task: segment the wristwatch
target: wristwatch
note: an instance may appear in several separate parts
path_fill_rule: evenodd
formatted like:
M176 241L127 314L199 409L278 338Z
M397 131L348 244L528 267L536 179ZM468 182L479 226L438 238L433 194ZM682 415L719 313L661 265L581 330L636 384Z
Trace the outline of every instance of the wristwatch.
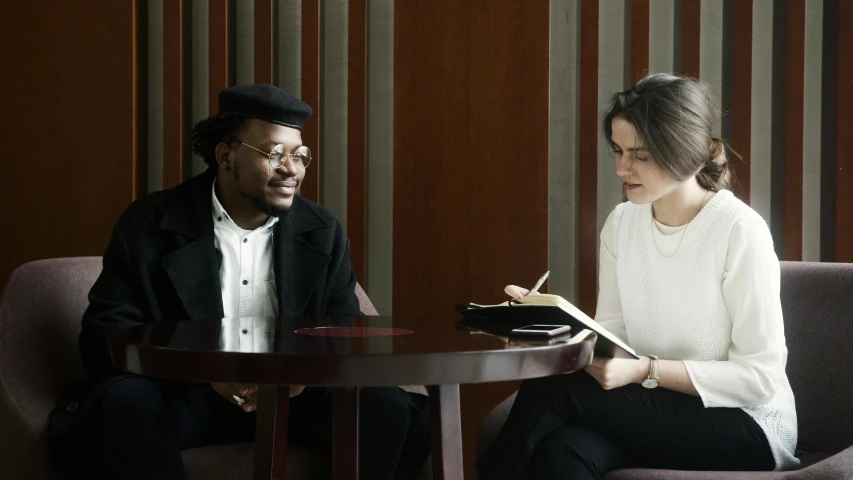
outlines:
M658 356L654 355L649 355L650 361L650 365L648 377L641 382L642 386L648 389L653 389L659 386L658 374L657 369L657 364Z

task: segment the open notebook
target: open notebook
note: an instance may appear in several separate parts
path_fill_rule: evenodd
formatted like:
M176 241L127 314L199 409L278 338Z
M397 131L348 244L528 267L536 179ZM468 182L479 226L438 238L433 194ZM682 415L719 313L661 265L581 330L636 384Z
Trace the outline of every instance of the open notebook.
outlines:
M569 302L559 295L545 294L537 294L496 305L463 304L457 307L457 312L466 317L458 322L461 326L486 330L495 330L504 335L513 329L533 324L571 325L573 335L587 328L598 335L595 348L596 355L614 358L640 358L632 348Z

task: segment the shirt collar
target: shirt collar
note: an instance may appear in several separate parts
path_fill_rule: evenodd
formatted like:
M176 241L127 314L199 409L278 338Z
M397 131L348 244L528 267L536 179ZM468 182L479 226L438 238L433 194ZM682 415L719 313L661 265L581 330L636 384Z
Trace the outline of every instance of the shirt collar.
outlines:
M215 191L216 179L214 179L212 190L212 209L214 224L221 222L226 222L226 225L240 230L247 231L247 230L240 228L231 218L218 199ZM271 229L273 225L279 221L279 216L271 215L265 224L257 229L255 230L267 229Z

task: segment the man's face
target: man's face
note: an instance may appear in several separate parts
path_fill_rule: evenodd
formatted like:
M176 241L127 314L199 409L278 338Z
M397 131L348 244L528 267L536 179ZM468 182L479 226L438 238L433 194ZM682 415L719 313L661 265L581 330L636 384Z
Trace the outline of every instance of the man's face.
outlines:
M278 168L273 171L268 156L234 141L231 145L231 173L234 184L240 196L249 201L256 209L269 215L280 215L288 210L292 204L294 196L298 193L305 175L305 169L300 169L285 157L285 162ZM301 132L293 128L278 125L255 119L248 119L239 133L233 137L241 142L268 153L278 144L283 144L285 153L294 153L302 144Z

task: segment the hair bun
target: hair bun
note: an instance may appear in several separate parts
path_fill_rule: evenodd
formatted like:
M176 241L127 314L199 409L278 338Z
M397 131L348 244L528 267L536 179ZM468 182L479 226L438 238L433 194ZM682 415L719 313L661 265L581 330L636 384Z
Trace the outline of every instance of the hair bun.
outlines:
M727 152L727 145L725 141L716 137L712 137L706 162L698 175L702 184L707 186L716 191L722 188L726 188L731 183L731 172Z

